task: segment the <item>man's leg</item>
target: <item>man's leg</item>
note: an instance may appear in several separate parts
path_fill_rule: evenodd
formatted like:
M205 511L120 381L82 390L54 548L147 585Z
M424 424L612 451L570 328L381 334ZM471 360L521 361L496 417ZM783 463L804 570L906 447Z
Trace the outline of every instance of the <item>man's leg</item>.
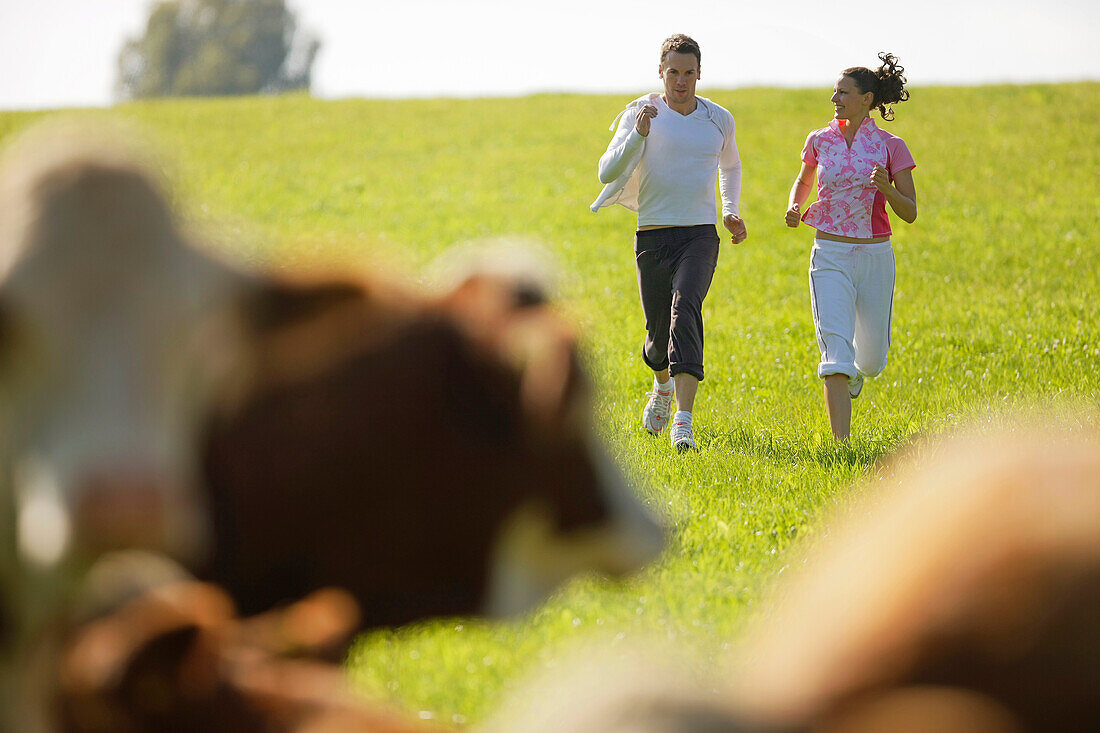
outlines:
M674 414L671 441L676 448L683 450L695 447L692 425L694 402L700 381L704 378L703 365L703 336L702 305L711 284L717 261L719 242L715 227L691 227L683 233L687 235L679 248L675 272L673 276L670 333L670 372L675 379L678 411Z
M670 372L675 378L685 373L699 381L704 380L703 358L704 340L702 314L702 306L711 284L717 261L719 240L714 226L686 228L685 237L678 249L671 285L670 346L669 350Z
M699 384L699 380L690 374L684 373L679 373L674 377L677 410L692 413L694 401Z
M642 425L650 433L656 435L663 430L671 416L671 405L674 394L674 387L669 374L668 347L671 311L671 282L672 274L666 255L669 249L666 245L667 232L662 229L636 233L635 252L640 297L645 318L646 336L643 348L643 360L654 373L654 384L642 413Z
M667 256L668 250L666 243L668 229L657 229L637 232L635 238L635 255L640 299L645 320L646 336L643 348L643 359L649 368L659 376L663 373L666 381L669 366L668 349L673 272Z

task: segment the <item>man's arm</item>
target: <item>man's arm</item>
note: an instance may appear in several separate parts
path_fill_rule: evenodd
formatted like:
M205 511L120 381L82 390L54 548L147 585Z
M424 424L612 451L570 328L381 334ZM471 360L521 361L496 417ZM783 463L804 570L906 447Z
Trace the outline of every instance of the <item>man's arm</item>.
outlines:
M735 126L731 115L728 133L719 156L719 169L718 173L719 187L722 200L723 225L732 234L732 242L736 244L745 240L747 233L745 225L739 214L739 204L741 191L742 167L735 138Z
M618 128L607 149L599 161L598 172L600 182L604 184L610 183L623 175L631 159L642 145L649 130L649 119L656 116L656 108L651 105L645 105L636 111L630 106L622 114Z

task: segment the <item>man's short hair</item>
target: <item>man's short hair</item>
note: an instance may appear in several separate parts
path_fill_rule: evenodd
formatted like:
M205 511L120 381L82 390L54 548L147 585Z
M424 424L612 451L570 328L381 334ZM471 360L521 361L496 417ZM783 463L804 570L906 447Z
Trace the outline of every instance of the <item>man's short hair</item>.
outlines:
M698 65L701 67L701 52L698 43L690 37L684 34L674 34L666 39L663 43L661 49L660 63L663 64L669 53L673 52L685 54L691 53L696 57Z

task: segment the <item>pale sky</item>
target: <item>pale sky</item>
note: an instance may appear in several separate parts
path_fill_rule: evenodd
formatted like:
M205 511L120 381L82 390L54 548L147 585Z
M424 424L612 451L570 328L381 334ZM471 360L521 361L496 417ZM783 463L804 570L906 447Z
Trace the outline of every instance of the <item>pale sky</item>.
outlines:
M658 88L657 55L661 41L675 31L694 36L703 49L700 89L756 86L830 87L841 69L854 65L875 66L879 49L899 55L912 85L1081 80L1100 80L1100 3L1096 0L885 0L857 4L804 0L748 2L709 0L661 0L556 0L533 3L513 0L287 0L302 26L317 34L323 44L314 68L314 94L319 97L509 96L542 91L636 93ZM117 55L125 38L140 35L153 0L0 0L0 110L109 105L114 101Z

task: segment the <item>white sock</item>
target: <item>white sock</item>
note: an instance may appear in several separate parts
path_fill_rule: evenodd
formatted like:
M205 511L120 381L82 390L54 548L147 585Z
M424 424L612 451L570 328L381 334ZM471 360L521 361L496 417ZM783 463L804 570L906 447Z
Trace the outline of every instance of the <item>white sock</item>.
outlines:
M674 387L674 381L670 376L669 380L662 384L658 382L656 376L654 379L655 389L667 393L673 391Z
M678 410L675 413L673 420L674 423L686 423L690 425L692 422L693 416L691 412Z

